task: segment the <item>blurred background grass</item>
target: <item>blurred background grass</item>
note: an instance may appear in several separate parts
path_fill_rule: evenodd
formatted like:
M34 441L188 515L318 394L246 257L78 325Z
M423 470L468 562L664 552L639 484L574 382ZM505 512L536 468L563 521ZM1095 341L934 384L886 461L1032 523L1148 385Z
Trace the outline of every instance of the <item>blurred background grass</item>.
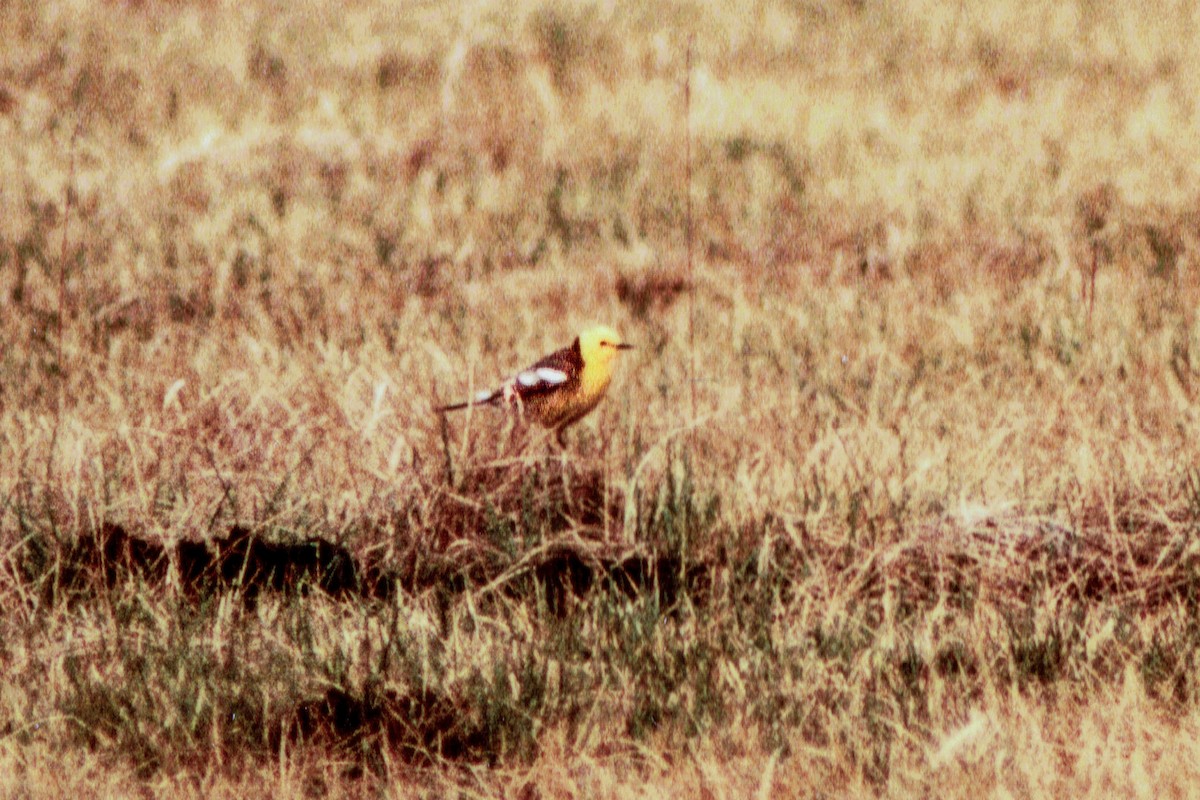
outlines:
M238 763L283 792L351 791L361 780L414 780L413 792L468 785L483 794L622 795L660 784L690 796L827 790L923 794L1109 795L1193 785L1196 759L1163 757L1196 741L1196 323L1198 246L1196 10L1189 4L759 3L746 8L689 4L529 2L510 4L8 3L0 20L0 421L5 673L0 725L13 791L65 761L79 765L60 792L145 780L165 792L239 792ZM70 584L71 553L107 523L163 545L217 538L239 523L274 541L323 537L389 570L432 557L453 590L424 587L358 605L302 593L247 606L218 592L197 608L173 571L161 587L142 576ZM640 348L558 462L500 417L477 413L442 428L429 409L528 362L594 320L611 323ZM680 592L596 590L566 624L518 576L553 545L604 564L631 554L694 571ZM684 61L691 36L695 280L685 265ZM687 291L696 299L697 420L690 409Z

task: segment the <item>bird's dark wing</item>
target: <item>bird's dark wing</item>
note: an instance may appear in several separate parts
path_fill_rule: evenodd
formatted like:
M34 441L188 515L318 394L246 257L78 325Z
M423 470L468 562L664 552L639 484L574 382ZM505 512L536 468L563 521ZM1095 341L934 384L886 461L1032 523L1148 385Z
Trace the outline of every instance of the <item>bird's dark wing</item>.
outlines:
M579 383L584 364L581 353L579 340L577 337L572 345L552 353L507 380L497 389L479 391L473 400L439 407L439 411L460 410L469 406L494 404L501 401L508 401L514 396L524 403L548 396L561 389L570 390Z
M577 338L572 346L551 353L534 364L518 373L508 383L515 394L523 401L546 395L565 388L569 390L573 386L579 383L584 364L579 348L579 342Z

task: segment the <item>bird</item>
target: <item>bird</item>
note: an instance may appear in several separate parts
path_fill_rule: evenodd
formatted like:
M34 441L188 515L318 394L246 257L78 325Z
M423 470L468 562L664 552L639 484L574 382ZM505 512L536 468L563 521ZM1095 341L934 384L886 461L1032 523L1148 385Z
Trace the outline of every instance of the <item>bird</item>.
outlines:
M442 406L437 410L442 413L483 405L514 405L525 415L544 427L555 431L559 444L565 446L564 433L567 428L580 420L593 410L604 396L611 381L615 359L621 351L633 349L614 329L606 325L597 325L581 331L571 345L553 352L508 379L495 389L479 391L473 400Z

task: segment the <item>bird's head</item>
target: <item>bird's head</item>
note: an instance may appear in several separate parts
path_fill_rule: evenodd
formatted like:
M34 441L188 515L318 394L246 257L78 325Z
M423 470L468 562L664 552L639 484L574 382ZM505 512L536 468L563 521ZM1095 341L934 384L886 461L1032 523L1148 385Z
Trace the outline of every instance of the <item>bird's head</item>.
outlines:
M597 325L581 332L577 340L577 344L584 363L609 363L622 350L632 349L633 345L624 343L620 335L610 327L605 325Z

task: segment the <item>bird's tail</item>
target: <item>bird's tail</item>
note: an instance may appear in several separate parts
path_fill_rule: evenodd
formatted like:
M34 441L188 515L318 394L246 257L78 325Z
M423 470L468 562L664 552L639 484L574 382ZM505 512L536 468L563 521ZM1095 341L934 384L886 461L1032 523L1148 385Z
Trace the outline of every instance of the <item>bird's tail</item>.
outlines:
M436 410L440 413L465 409L472 406L487 405L492 404L496 399L498 395L494 392L483 392L473 400L441 406Z

